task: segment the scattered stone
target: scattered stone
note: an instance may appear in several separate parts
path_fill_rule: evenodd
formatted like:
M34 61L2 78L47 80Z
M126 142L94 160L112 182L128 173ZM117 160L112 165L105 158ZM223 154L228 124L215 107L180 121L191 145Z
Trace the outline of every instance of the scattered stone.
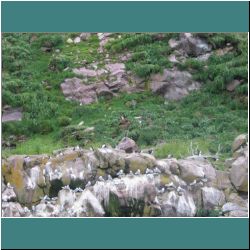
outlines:
M172 70L165 69L162 74L156 74L151 76L151 80L150 87L152 92L156 94L159 94L165 97L165 99L174 100L178 100L184 97L189 94L189 92L196 90L200 88L200 83L197 82L192 79L192 75L188 72L184 71L179 71L174 69Z
M81 42L81 38L80 37L76 37L74 40L74 44L77 44Z
M2 115L2 120L3 124L5 122L17 121L21 121L22 119L22 110L19 108L8 108L10 109L5 109L5 110Z
M73 42L74 41L70 38L68 38L66 42L69 44L72 44Z
M120 150L124 150L127 153L137 152L138 151L138 147L135 142L135 141L127 137L124 137L119 143L116 148Z

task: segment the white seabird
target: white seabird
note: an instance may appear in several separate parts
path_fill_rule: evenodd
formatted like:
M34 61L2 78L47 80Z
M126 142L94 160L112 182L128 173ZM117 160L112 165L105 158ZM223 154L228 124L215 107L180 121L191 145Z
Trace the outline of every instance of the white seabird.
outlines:
M132 171L130 170L129 174L128 175L129 177L133 177L134 175Z
M153 172L153 170L147 168L145 173L148 174L152 174Z
M105 180L102 176L99 176L98 180L102 182L106 181Z
M71 173L70 176L71 179L75 180L76 179L76 175L75 175Z
M107 148L107 147L104 143L101 148Z
M12 187L10 183L7 183L7 188L11 189L15 188L13 186Z
M165 192L165 188L163 187L164 188L159 189L161 190L157 189L157 193L161 194Z
M64 190L70 190L70 189L69 185L67 185L61 188Z
M161 174L161 172L156 166L153 171L153 172L157 174Z
M117 174L118 177L122 177L120 176L124 175L124 172L122 168Z
M89 180L88 182L85 186L85 188L90 187L91 186L91 182Z
M193 186L197 183L196 179L191 183L188 185Z
M111 181L113 180L111 176L112 175L108 175L108 180Z
M135 173L135 175L140 175L141 173L140 169L138 169Z
M79 187L75 189L74 192L83 192L83 189Z

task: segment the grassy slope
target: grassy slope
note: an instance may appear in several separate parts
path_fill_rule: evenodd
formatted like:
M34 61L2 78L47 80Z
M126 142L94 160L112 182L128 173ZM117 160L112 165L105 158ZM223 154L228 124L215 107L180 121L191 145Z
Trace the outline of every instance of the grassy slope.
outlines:
M65 100L60 90L60 83L67 77L74 76L70 72L61 70L51 71L48 66L54 57L58 58L55 49L60 48L59 67L62 58L68 67L79 66L81 61L85 59L90 62L103 60L101 55L97 53L98 43L97 37L93 36L90 41L82 42L77 45L66 45L67 35L62 35L63 42L53 48L53 52L47 53L42 52L35 43L31 47L31 56L19 71L20 75L15 77L17 71L11 72L5 69L3 75L3 93L12 90L11 94L16 93L15 99L7 97L3 99L5 104L10 104L24 107L25 117L23 121L2 125L4 138L11 134L26 134L30 139L11 150L3 150L3 155L20 154L50 153L54 150L64 146L77 145L98 147L104 143L114 146L125 135L134 138L141 147L151 147L158 144L155 154L159 157L165 157L169 154L179 157L188 155L190 142L206 153L215 153L220 145L221 149L221 160L217 164L218 168L223 168L223 160L230 155L230 148L232 141L238 134L247 132L247 107L242 96L232 96L221 89L213 92L210 87L213 83L213 79L206 83L201 91L192 94L179 102L168 102L158 96L154 96L148 92L137 94L124 94L109 101L100 100L99 103L83 106ZM163 67L172 67L167 60L158 60L162 54L166 56L170 53L166 45L167 37L160 41L153 41L148 38L142 37L134 39L132 35L125 35L122 46L116 42L116 47L109 45L110 54L114 57L124 50L133 51L136 55L127 63L126 67L141 76L146 77L153 72L161 71ZM67 135L62 139L62 132L64 128L61 121L68 117L68 124L76 126L79 122L84 121L84 127L95 126L95 131L94 135L76 140ZM200 75L200 68L205 65L198 65L190 61L182 68L191 68L194 72L196 77L201 79L205 75ZM123 129L118 125L122 114L130 121L129 129ZM142 116L141 125L135 117ZM21 82L25 82L26 87L22 87ZM211 60L211 69L215 64ZM224 68L218 68L223 72ZM143 47L142 43L147 43Z

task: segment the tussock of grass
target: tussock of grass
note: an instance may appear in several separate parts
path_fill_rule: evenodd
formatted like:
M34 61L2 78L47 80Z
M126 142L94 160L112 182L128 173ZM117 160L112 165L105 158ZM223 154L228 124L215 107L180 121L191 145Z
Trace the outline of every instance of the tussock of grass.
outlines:
M115 146L124 136L128 136L135 140L141 148L156 146L155 152L157 157L165 157L170 154L178 158L189 154L188 150L191 140L204 153L215 153L220 145L221 149L221 161L215 163L218 168L223 168L223 160L230 155L232 141L239 133L247 133L248 129L247 122L248 116L247 107L248 103L247 96L248 91L247 80L247 37L243 34L216 34L206 35L206 39L216 48L223 48L229 41L234 47L234 51L223 56L211 56L207 62L199 62L193 59L189 59L183 64L179 66L181 70L191 70L195 78L204 84L200 91L195 92L178 102L169 102L160 97L147 92L130 94L122 94L111 100L101 100L97 103L86 106L81 106L74 102L66 101L60 89L60 84L63 80L74 76L73 72L62 70L66 67L81 67L84 59L88 64L94 61L102 63L105 55L97 53L98 43L98 38L94 35L87 41L76 44L69 44L65 43L70 34L59 34L60 38L46 34L35 34L39 40L31 44L30 39L34 34L4 34L3 39L3 68L2 95L3 105L9 105L24 108L24 119L20 122L3 123L3 137L7 138L10 134L19 135L25 134L29 138L26 142L18 144L16 149L2 151L4 155L15 154L26 154L49 153L56 149L77 144L87 148L91 146L98 147L105 143ZM132 57L126 64L127 69L142 77L147 78L151 74L173 66L166 60L171 51L168 45L168 40L178 35L168 34L159 36L155 34L122 34L120 39L117 35L113 36L114 40L107 45L111 59L115 59L121 52L132 52ZM67 140L62 139L62 132L67 133L66 126L77 126L83 120L83 127L96 127L92 136L71 136L72 131L63 135ZM238 86L234 94L225 91L226 84L235 78L243 81L242 85ZM130 122L128 126L123 128L120 124L121 116L125 117ZM42 52L39 46L43 44L51 47L51 52ZM59 55L55 49L60 49ZM7 58L9 53L12 59Z

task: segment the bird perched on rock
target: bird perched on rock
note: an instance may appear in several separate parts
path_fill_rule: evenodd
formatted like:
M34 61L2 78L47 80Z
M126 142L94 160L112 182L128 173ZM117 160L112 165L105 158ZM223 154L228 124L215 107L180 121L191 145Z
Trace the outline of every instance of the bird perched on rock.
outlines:
M135 173L135 175L140 175L141 173L140 169L138 169Z
M204 177L205 178L203 178L200 180L204 183L208 182L208 179Z
M167 189L167 190L171 191L176 189L176 187L172 181L171 183L167 184L165 184L165 185Z
M30 213L30 210L26 207L24 207L24 212L26 213Z
M156 166L153 171L155 174L161 174L161 172Z
M132 171L130 170L129 174L128 175L129 177L133 177L134 175Z
M108 175L108 180L111 181L114 179L110 176L112 175Z
M159 189L161 190L157 189L157 193L160 194L164 193L165 192L165 188L163 187L164 188Z
M197 182L196 179L191 183L188 185L192 186L196 185Z
M145 172L147 174L153 174L153 170L147 168Z
M76 174L75 176L72 172L70 175L71 180L72 179L75 180L76 178Z
M51 198L52 201L54 201L58 200L58 197L55 197Z
M91 186L91 182L89 180L88 182L85 186L85 188L90 187Z
M177 189L178 195L180 195L180 196L184 194L185 190L179 186Z
M101 148L107 148L107 147L104 143Z
M124 172L122 168L117 174L118 177L122 177L124 174Z
M74 192L77 192L75 193L79 192L83 192L83 189L79 187L75 189Z
M105 180L102 176L99 176L98 180L102 182L106 181Z
M69 185L67 185L61 188L64 190L70 190L70 189Z
M12 187L10 183L7 183L7 188L11 189L15 188L13 186Z

